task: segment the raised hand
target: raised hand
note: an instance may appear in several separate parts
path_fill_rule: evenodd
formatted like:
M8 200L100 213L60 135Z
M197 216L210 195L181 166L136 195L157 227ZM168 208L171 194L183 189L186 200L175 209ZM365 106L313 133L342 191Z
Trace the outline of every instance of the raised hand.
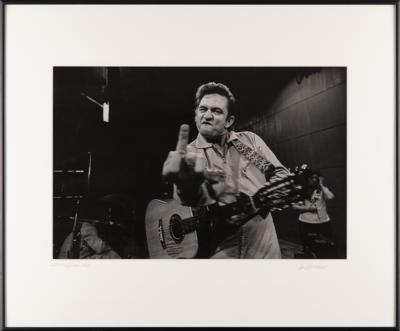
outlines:
M196 189L200 186L204 179L205 162L204 158L200 157L194 150L188 150L189 130L189 125L183 124L180 128L178 136L178 139L175 151L170 151L166 160L163 165L162 174L164 178L174 183L180 188L191 188Z
M176 149L177 152L183 155L186 154L187 147L189 138L189 133L190 129L189 125L185 124L182 124L180 128Z
M182 162L185 156L189 137L189 125L183 124L180 128L177 145L175 151L170 151L166 160L163 165L162 173L163 177L170 180L174 182L179 175L181 168Z

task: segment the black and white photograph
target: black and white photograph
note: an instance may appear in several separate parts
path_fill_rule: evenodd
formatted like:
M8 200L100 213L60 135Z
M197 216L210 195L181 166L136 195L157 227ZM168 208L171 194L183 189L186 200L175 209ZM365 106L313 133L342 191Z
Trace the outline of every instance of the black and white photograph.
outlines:
M197 258L292 259L346 259L346 68L340 67L54 67L54 196L54 238L53 257L61 259Z

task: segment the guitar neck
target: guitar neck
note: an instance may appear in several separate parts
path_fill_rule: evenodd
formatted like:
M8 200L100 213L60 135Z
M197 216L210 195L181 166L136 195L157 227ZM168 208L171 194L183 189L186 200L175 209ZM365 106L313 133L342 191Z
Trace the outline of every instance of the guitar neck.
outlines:
M199 229L201 223L204 219L219 218L227 218L234 215L241 213L243 209L240 203L236 201L225 205L219 205L216 203L209 205L191 208L192 212L194 216L186 219L182 220L181 225L184 233L189 233Z
M215 219L226 219L234 215L238 215L244 212L252 217L258 212L264 213L274 208L283 209L288 207L291 202L298 201L301 196L299 193L301 186L297 187L294 184L294 175L269 182L254 195L250 197L246 194L242 193L237 196L237 201L224 205L220 205L216 203L210 205L191 208L193 216L189 218L181 220L180 224L182 232L189 233L198 230L202 222ZM243 224L248 221L248 217L244 217L242 222L237 222L237 224Z

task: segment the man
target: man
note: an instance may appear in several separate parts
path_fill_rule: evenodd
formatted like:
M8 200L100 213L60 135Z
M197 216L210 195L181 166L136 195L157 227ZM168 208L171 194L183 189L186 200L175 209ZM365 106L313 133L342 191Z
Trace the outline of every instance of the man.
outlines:
M83 222L80 232L81 240L80 238L79 253L79 259L120 259L120 256L113 250L109 244L98 236L98 231L95 225L87 222ZM66 238L63 243L61 247L60 252L58 256L59 259L67 259L72 258L73 233L70 233Z
M178 141L177 150L170 152L163 166L163 176L175 184L175 195L184 205L197 206L210 204L216 201L221 205L235 201L237 194L242 192L252 196L266 183L265 173L258 168L256 162L250 160L247 151L256 152L261 159L268 161L267 164L272 165L269 170L274 169L273 174L287 173L287 171L260 137L250 132L233 132L235 99L228 87L220 83L209 82L199 87L196 93L195 102L195 121L199 133L196 139L188 145L189 126L181 125ZM212 258L281 258L281 253L272 217L269 213L266 217L257 215L244 225L232 236L221 242Z
M299 211L299 226L300 234L303 245L303 250L306 256L311 255L316 258L335 257L336 255L332 234L331 221L327 211L327 200L331 200L335 197L328 187L324 186L324 179L317 170L309 171L308 180L308 186L306 198L300 202L292 204L293 209ZM320 245L316 245L316 240L321 240L326 242L325 247Z
M74 236L73 231L68 235L62 244L58 258L63 259L73 258L73 253L79 253L79 259L120 259L125 247L127 238L123 237L126 230L127 222L130 221L132 216L130 206L130 201L128 197L116 194L109 194L93 201L88 199L84 201L79 211L83 218L78 219L78 226L80 237L77 237L79 246L75 249L79 252L73 252L73 248Z

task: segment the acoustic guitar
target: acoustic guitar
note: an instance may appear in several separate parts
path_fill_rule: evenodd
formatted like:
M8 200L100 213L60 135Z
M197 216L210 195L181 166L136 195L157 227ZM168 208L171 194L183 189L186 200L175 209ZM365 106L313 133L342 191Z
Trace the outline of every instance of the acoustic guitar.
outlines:
M243 193L239 194L235 202L225 205L213 204L194 208L181 205L177 200L152 200L147 207L145 219L147 241L150 258L170 259L179 258L208 258L213 254L219 243L234 233L244 224L258 214L265 216L271 211L278 211L290 207L293 202L303 200L305 196L306 178L303 168L282 177L274 177L268 182L253 196L249 196Z

